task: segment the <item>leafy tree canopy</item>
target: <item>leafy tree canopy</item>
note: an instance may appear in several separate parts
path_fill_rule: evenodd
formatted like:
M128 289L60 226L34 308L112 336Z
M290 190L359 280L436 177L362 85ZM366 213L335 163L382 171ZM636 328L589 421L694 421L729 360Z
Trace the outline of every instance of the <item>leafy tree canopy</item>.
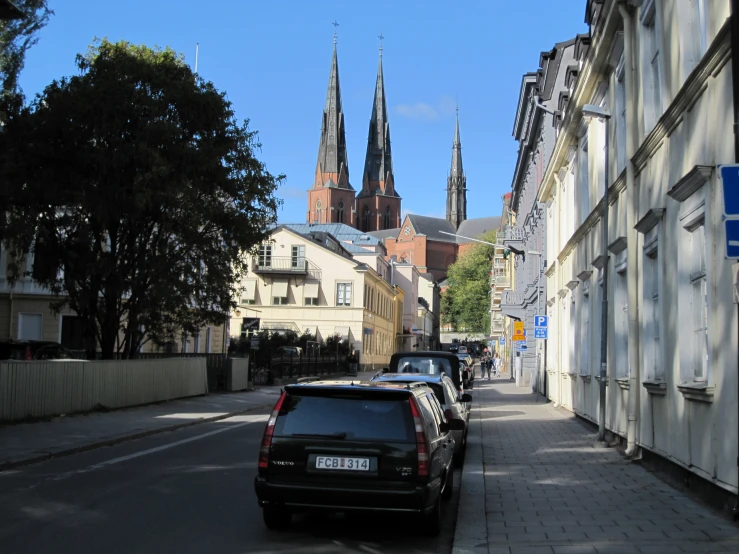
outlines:
M135 356L146 335L158 342L170 340L179 332L193 333L205 324L220 323L233 306L245 268L245 254L267 237L266 231L275 221L279 201L273 194L283 177L273 177L254 155L259 146L255 132L237 121L230 101L211 84L196 76L175 51L101 40L76 59L80 75L52 82L29 106L12 115L0 140L2 154L0 176L9 189L9 211L0 226L0 239L11 252L12 280L22 277L26 267L23 256L33 255L31 277L57 295L56 309L68 305L85 320L87 351L99 344L104 358L112 358L118 348L125 356Z
M490 328L490 272L495 249L492 245L473 243L448 269L447 278L449 286L442 296L441 307L443 324L451 324L454 329L477 333L481 332L487 334ZM492 243L496 243L496 231L490 231L477 238Z
M4 96L20 93L18 78L25 65L25 57L28 50L38 42L38 33L48 22L54 12L48 8L48 0L13 0L14 5L24 14L23 18L0 22L0 84L3 97Z

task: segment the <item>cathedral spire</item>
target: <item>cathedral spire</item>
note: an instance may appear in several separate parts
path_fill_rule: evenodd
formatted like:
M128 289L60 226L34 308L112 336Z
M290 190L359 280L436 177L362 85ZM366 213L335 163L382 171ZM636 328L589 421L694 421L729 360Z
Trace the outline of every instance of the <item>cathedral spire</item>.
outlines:
M461 223L467 219L466 184L466 177L463 172L460 133L459 128L458 107L457 112L453 145L452 158L450 172L448 177L446 218L457 230Z
M344 116L342 108L336 42L336 34L334 34L334 46L328 87L325 105L322 116L321 132L314 188L329 187L334 187L350 189L344 122Z
M459 125L459 119L458 115L459 109L457 106L456 111L456 121L453 145L453 150L450 176L463 176L463 172L461 148Z
M362 196L380 194L394 196L392 159L389 126L384 85L384 80L382 60L382 46L381 44L374 98L369 128L367 149L365 163Z

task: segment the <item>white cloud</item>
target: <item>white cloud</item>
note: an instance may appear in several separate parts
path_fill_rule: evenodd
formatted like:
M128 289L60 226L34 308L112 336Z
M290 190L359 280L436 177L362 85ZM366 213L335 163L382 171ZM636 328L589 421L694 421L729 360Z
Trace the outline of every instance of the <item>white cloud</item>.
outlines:
M399 115L412 119L430 121L453 114L456 108L456 102L451 96L442 96L438 101L432 104L425 102L418 102L414 104L401 104L396 106L396 110Z

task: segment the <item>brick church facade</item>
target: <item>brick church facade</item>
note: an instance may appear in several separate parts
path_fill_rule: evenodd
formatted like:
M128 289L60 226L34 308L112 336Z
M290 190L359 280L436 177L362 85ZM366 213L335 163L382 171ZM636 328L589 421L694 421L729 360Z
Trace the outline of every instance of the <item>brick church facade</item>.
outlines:
M466 178L463 168L458 113L456 119L450 171L447 180L446 219L409 214L401 219L401 198L395 187L388 116L384 84L381 48L372 110L369 125L367 145L361 188L358 193L350 182L346 144L344 115L342 107L336 44L335 39L327 95L323 112L318 157L313 185L308 192L308 207L306 221L312 224L343 223L383 240L389 258L411 263L423 273L431 273L437 281L446 278L447 268L474 242L457 235L475 238L485 232L500 229L500 217L467 219Z

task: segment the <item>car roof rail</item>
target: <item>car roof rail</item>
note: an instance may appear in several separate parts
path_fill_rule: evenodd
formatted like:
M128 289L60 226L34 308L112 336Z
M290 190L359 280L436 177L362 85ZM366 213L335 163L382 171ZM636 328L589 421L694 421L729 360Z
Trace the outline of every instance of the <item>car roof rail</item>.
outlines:
M427 387L427 383L425 382L416 381L416 382L407 383L406 386L409 390L412 389L423 387Z

